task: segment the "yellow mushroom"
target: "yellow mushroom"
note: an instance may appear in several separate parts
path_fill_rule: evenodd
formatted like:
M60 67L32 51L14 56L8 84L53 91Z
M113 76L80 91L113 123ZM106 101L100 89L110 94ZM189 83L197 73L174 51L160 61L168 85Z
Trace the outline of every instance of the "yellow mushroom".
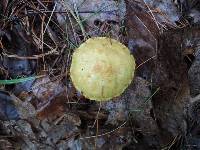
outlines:
M81 44L79 48L77 48L73 54L72 59L70 70L70 76L73 83L76 89L80 92L87 98L91 100L102 101L109 100L122 94L123 92L128 86L131 82L134 76L135 66L135 59L130 53L129 49L124 45L116 40L104 37L97 37L95 38L90 38L85 42Z

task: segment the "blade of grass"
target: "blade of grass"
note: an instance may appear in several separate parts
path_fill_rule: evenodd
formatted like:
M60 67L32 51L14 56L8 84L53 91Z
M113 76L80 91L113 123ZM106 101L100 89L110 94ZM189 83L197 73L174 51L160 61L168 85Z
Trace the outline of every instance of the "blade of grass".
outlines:
M133 113L133 112L137 113L135 112L140 112L144 111L145 107L144 109L145 106L144 105L150 100L151 100L154 95L156 95L156 93L158 93L160 89L160 87L159 87L145 100L142 104L142 105L135 109L131 109L128 111Z
M87 35L81 20L79 15L78 10L76 6L76 4L74 7L76 15L77 20L76 18L76 20L80 27L84 37L84 41L85 40L87 39Z
M152 95L146 100L145 101L144 103L146 103L151 99L152 99L153 96L158 92L159 92L160 88L159 86Z
M63 2L62 4L65 8L67 12L68 9L70 13L76 21L80 27L82 32L84 36L84 39L87 39L86 35L87 36L84 28L81 20L79 16L78 11L76 6L74 6L75 12L74 14L74 12L68 5L68 4Z
M0 85L4 84L2 85L8 85L20 83L32 80L42 77L43 76L31 76L33 77L28 77L15 79L5 80L0 80Z

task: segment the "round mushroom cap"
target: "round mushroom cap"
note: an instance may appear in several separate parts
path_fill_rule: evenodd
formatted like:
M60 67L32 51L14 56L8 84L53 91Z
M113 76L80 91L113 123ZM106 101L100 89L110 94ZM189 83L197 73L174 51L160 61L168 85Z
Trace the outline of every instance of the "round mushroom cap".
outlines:
M73 83L76 89L80 92L87 98L91 100L102 101L109 100L122 94L123 92L128 86L131 82L134 76L135 66L135 59L130 53L129 49L124 45L116 40L110 38L102 37L89 38L86 42L81 44L79 48L77 48L73 54L71 66L70 71L70 75Z

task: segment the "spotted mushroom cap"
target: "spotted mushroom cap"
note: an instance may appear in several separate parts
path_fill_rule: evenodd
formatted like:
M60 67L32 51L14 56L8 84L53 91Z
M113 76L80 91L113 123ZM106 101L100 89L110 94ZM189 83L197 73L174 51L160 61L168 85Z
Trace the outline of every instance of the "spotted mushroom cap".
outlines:
M131 82L134 76L135 66L135 59L130 53L129 49L123 44L116 40L104 37L96 37L89 39L85 42L81 44L79 48L77 48L73 54L72 58L72 62L70 70L70 75L73 83L76 89L80 92L87 98L91 100L102 101L109 100L122 94L123 92L128 86Z

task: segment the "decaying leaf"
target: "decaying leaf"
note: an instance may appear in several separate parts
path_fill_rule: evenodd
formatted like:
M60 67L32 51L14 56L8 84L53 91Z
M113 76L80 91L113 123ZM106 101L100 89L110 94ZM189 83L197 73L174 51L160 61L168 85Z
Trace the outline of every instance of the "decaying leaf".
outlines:
M42 78L41 78L37 80L36 81L33 85L32 87L32 91L34 95L38 100L38 103L37 101L36 106L38 111L46 106L50 103L53 98L54 98L59 94L65 90L64 86L63 85L59 80L57 81L51 81L49 77L47 76Z
M60 24L63 28L64 29L70 29L70 23L73 23L74 27L72 28L79 26L80 30L84 31L81 26L83 26L83 24L87 24L84 27L87 34L91 36L95 36L103 34L107 34L106 33L105 25L108 26L114 30L115 30L115 33L113 32L115 34L120 32L116 28L120 28L120 24L124 19L126 10L126 6L124 0L116 1L112 0L106 1L108 0L100 0L102 1L96 0L91 1L89 0L84 0L66 1L62 2L55 0L55 2L57 5L57 10L60 11L68 11L68 15L62 13L58 14L57 15L57 19ZM72 17L73 16L71 20L68 18L70 13L72 13ZM86 33L81 33L84 34Z

